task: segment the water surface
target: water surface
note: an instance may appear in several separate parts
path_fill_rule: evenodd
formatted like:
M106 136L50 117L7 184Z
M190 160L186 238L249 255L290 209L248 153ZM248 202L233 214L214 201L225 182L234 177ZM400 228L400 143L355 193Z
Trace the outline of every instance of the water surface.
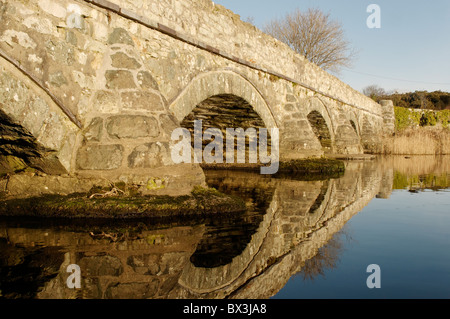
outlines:
M54 220L0 219L0 293L2 298L134 298L164 299L169 298L272 298L297 299L320 298L450 298L450 164L449 157L406 157L397 156L370 161L348 162L345 173L341 178L328 179L297 176L270 177L248 172L206 171L208 184L224 192L239 195L247 201L247 212L239 216L183 221L167 224L146 220L127 222L104 221L93 223ZM82 289L68 289L66 282L68 277L67 268L70 264L78 264L81 270ZM367 288L367 265L378 264L381 270L381 289Z

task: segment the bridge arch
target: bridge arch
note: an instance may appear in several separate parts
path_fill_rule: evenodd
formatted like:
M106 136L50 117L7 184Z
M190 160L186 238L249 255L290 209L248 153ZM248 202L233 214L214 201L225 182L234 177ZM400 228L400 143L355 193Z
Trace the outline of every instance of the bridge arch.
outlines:
M312 97L307 100L306 105L306 116L312 129L319 140L321 144L323 149L327 152L333 152L335 147L335 128L332 121L330 113L324 102L320 99L316 97Z
M213 71L201 74L194 78L182 92L175 99L170 105L169 109L180 123L202 102L212 97L217 96L230 95L238 97L244 100L248 103L264 122L266 128L278 128L278 127L270 107L262 95L253 84L242 76L232 71L223 70L221 71Z
M353 111L351 111L346 114L347 115L347 119L350 123L350 124L355 131L357 136L360 137L361 133L360 130L360 124L357 116L355 112Z

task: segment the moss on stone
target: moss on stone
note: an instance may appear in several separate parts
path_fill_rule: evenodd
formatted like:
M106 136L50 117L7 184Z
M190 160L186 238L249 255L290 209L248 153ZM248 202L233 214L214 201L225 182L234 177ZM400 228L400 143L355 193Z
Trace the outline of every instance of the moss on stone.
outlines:
M345 171L345 166L343 161L333 159L325 158L308 158L310 159L289 160L291 161L280 162L279 173L302 173L306 174L329 173L340 173Z
M196 187L190 195L180 196L133 196L123 195L98 197L87 194L73 194L68 196L54 195L22 199L12 199L0 201L0 216L26 216L52 218L74 218L101 219L105 218L126 219L149 218L158 218L184 216L205 216L217 214L239 213L245 211L245 202L238 197L230 196L221 193L215 189ZM103 188L97 188L89 193L107 190Z

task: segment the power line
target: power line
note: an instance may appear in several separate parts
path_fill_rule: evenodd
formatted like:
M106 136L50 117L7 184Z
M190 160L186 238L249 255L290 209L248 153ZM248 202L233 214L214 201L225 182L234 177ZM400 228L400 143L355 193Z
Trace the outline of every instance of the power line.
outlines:
M404 82L417 83L424 84L443 85L450 85L450 83L438 83L434 82L418 81L402 79L395 78L383 76L376 75L362 72L355 71L348 69L346 71L353 73L369 76L379 78L392 80Z

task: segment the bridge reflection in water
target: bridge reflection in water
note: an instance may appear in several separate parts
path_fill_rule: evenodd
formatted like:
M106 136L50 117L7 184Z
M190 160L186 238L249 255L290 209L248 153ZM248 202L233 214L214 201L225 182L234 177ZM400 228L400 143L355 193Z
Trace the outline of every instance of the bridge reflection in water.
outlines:
M299 181L295 177L273 178L252 173L225 171L208 171L207 182L225 192L238 194L246 199L248 210L245 214L228 218L221 217L211 220L191 221L178 224L156 225L142 221L132 225L108 224L97 225L48 223L43 226L43 221L2 221L0 225L0 260L1 292L3 297L68 298L268 298L274 295L286 284L290 277L301 271L306 262L315 256L352 217L359 212L375 197L388 197L393 188L394 172L391 165L383 165L380 161L349 162L345 173L340 179ZM66 281L69 275L66 271L68 264L79 264L82 274L82 289L76 290L67 288Z

